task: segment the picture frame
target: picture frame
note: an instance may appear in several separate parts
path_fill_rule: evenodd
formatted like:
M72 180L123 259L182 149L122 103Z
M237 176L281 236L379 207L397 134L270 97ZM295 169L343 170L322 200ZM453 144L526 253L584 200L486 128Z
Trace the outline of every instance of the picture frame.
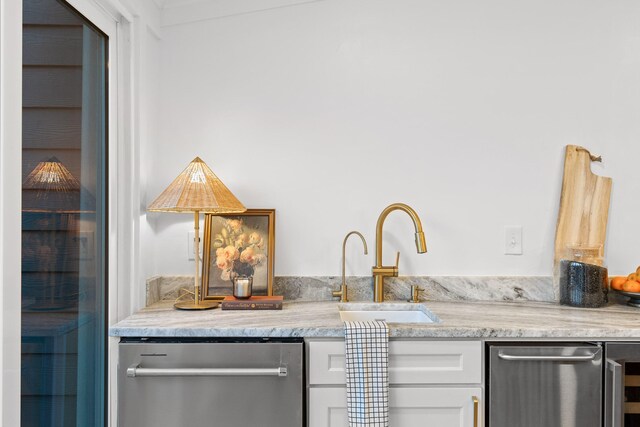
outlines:
M240 214L205 214L204 231L202 285L202 295L205 300L222 300L226 296L233 294L231 277L237 275L253 276L253 295L264 295L271 296L273 292L274 260L275 252L275 209L250 209Z

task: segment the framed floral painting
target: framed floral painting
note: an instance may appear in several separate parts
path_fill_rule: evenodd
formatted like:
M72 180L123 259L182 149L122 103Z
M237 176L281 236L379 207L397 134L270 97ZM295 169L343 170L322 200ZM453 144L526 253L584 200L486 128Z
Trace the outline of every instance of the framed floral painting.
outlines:
M253 277L253 295L272 295L274 267L275 232L275 209L249 209L241 214L218 215L214 214L205 214L203 261L203 294L205 299L222 299L228 295L232 295L232 278L236 276L246 276Z

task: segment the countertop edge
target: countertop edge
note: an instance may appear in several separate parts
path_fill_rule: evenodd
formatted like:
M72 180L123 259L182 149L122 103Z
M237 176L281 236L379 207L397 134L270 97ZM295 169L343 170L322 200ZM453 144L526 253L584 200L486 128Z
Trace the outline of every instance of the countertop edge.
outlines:
M597 309L580 309L548 303L480 302L453 302L431 301L423 304L443 321L435 324L399 324L389 323L389 334L391 338L510 339L524 339L619 340L624 339L640 340L640 310L617 304ZM314 338L344 338L343 325L339 317L337 304L333 302L302 302L288 301L283 310L257 312L212 310L203 312L178 312L166 304L158 304L140 311L109 328L109 335L113 337L291 337Z

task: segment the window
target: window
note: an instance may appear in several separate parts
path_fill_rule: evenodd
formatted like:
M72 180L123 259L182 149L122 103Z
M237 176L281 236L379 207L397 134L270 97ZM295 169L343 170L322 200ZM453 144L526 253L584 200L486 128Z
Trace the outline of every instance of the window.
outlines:
M107 277L106 227L107 143L108 37L62 0L23 0L23 90L22 281L22 365L21 412L22 426L105 426Z

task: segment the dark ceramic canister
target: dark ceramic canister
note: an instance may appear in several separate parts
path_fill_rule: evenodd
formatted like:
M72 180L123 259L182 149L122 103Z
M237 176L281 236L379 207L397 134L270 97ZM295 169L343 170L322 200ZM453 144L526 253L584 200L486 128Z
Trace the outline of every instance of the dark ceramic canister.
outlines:
M589 308L602 307L607 303L608 281L607 268L598 265L577 261L563 259L560 262L560 277L559 281L560 303L566 305L577 307L585 307Z

